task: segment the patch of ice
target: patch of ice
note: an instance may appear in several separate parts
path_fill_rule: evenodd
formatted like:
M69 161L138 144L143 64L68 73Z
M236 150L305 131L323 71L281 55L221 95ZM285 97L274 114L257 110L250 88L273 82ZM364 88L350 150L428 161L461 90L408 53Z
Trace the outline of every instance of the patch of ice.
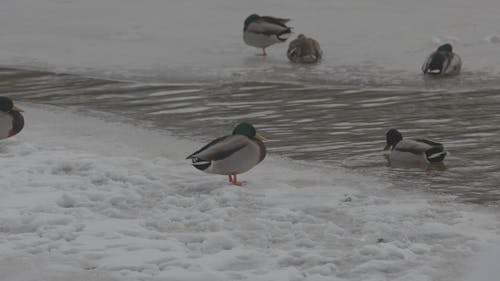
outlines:
M413 81L420 72L419 66L435 46L431 46L429 40L433 36L433 45L449 42L460 44L459 53L465 61L474 62L466 66L472 72L487 70L493 76L500 71L498 56L490 55L496 52L492 47L482 46L484 37L498 30L498 0L478 0L471 6L468 0L380 0L375 2L368 0L346 1L339 2L313 1L305 7L302 0L289 0L285 10L281 1L256 0L252 1L239 1L230 7L225 0L201 1L149 1L139 3L133 0L96 0L74 1L32 0L3 0L0 18L2 47L0 51L0 64L64 72L73 72L127 79L161 80L165 82L182 81L218 80L223 79L297 81L307 77L312 80L355 83ZM266 58L254 56L259 50L244 44L242 37L243 21L252 12L289 18L295 32L314 37L320 42L325 55L320 65L309 67L291 66L286 57L287 43L271 46Z
M453 46L461 41L458 37L454 36L449 36L449 35L447 36L437 36L432 38L432 42L435 44L440 45L446 43L452 43Z
M70 208L75 207L76 203L76 201L75 199L71 197L66 194L64 194L58 199L57 199L56 203L61 207L66 208Z
M500 35L491 35L486 37L485 36L485 41L491 43L496 44L500 44Z

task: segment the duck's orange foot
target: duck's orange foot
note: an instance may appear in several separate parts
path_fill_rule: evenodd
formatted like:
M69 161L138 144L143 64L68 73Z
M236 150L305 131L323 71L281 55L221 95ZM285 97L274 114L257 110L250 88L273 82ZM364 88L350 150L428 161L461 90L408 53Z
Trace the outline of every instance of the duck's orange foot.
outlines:
M244 182L237 181L237 177L236 173L233 173L229 175L229 182L234 185L239 186L240 186L240 187L244 185Z
M267 54L265 50L265 48L263 48L262 51L263 52L256 55L259 56L264 56L262 57L267 56Z
M244 184L244 182L235 181L233 182L232 183L232 184L238 186L242 187Z

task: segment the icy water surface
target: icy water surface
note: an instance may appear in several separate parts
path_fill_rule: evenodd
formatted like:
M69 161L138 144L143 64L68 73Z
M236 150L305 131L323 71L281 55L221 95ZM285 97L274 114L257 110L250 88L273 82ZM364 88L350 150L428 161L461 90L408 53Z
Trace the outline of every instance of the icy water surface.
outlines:
M468 83L466 77L441 80L420 78L420 85L340 85L312 82L290 82L214 81L179 83L146 83L114 81L68 75L9 69L0 69L0 91L13 97L18 101L66 106L76 106L115 113L151 126L171 131L180 136L206 141L229 132L236 123L246 120L254 123L259 131L268 138L267 144L270 153L294 159L319 162L332 167L343 167L362 173L389 179L394 185L402 189L416 189L455 194L460 200L482 203L496 203L500 198L498 183L500 179L499 147L500 101L499 86ZM388 167L382 151L385 141L385 132L392 127L399 128L406 136L425 136L444 143L450 152L445 167L436 167L425 170Z

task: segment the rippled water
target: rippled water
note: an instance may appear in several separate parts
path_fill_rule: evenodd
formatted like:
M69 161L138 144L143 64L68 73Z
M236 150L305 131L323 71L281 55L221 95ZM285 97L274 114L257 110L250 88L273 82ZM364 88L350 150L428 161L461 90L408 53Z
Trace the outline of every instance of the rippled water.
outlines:
M159 128L169 130L178 135L206 141L229 132L236 123L245 120L254 123L259 131L268 138L267 144L270 153L300 160L313 161L326 165L351 169L360 173L386 178L398 188L423 190L455 194L460 200L482 203L497 203L500 198L500 152L499 148L500 142L500 86L468 83L472 78L467 76L449 79L420 79L420 85L333 85L323 82L258 82L234 81L178 83L144 83L106 80L70 75L10 69L0 69L0 90L20 101L64 106L69 105L116 113ZM399 128L406 136L425 136L443 143L450 153L445 162L445 168L411 169L389 167L382 151L385 141L385 132L392 127Z

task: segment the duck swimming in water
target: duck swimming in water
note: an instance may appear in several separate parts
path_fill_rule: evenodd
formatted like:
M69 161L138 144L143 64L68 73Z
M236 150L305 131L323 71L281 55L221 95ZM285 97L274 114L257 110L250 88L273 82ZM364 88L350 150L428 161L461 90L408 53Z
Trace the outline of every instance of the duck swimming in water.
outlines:
M262 49L262 56L266 56L267 54L265 49L273 44L278 43L285 42L291 33L291 28L286 25L289 19L277 18L269 16L260 16L256 14L252 14L246 18L245 23L244 21L243 37L244 42L248 45Z
M309 38L302 34L300 34L297 38L290 42L289 47L287 52L287 56L289 60L295 63L316 63L321 60L323 52L320 47L319 43L313 38Z
M384 150L390 150L389 157L389 161L394 162L419 165L419 166L427 164L442 162L447 154L442 144L423 138L403 138L402 134L397 129L390 129L386 134L386 145Z
M444 75L442 76L451 75L456 75L460 73L462 65L461 58L457 54L453 52L453 47L449 44L445 44L440 46L439 46L437 50L430 55L422 66L422 70L424 74L435 75Z
M205 172L209 173L225 175L229 175L229 182L235 185L242 186L242 182L237 181L237 175L248 171L262 161L266 155L266 148L263 142L264 138L256 132L256 129L250 124L243 122L235 127L231 135L227 135L216 139L206 145L186 158L192 160L192 165L196 168Z
M23 129L24 125L24 119L22 114L23 110L15 106L13 102L10 98L6 97L0 97L0 139L8 138L17 134Z

